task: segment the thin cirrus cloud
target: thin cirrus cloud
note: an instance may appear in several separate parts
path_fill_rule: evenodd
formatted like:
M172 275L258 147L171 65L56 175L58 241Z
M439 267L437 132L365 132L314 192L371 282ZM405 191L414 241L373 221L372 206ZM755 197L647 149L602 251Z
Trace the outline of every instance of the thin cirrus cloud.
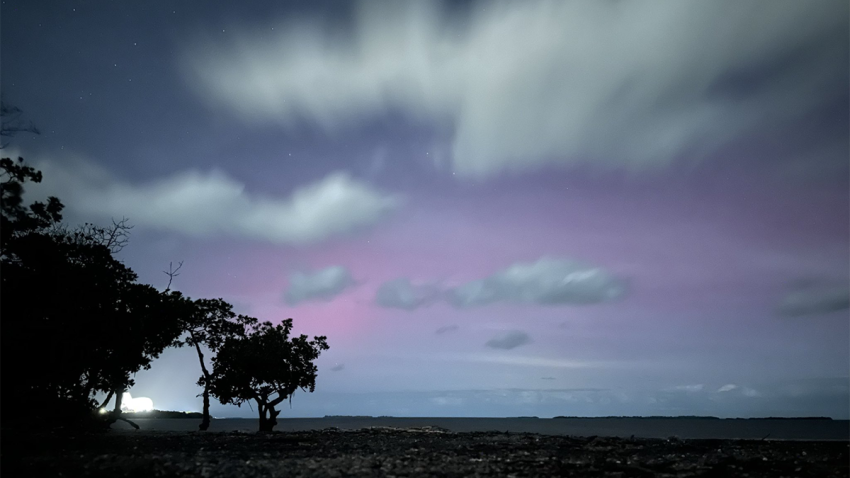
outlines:
M704 384L691 384L687 385L679 385L670 387L664 390L666 391L675 392L682 392L693 393L703 391L704 388Z
M331 266L312 272L295 272L290 274L289 285L284 294L284 299L288 304L293 305L308 301L329 301L357 283L346 267L338 266Z
M435 332L436 335L443 335L453 333L458 331L459 327L456 325L450 325L446 326L443 326L437 329Z
M376 293L376 303L382 307L412 310L429 305L437 300L440 295L440 291L439 287L433 284L426 284L416 285L406 278L399 278L386 282L381 285Z
M502 302L548 305L573 305L592 304L616 300L622 297L626 291L625 282L604 270L573 260L545 257L533 262L518 262L490 276L451 287L441 288L433 283L414 285L408 278L400 278L384 282L376 292L375 303L381 307L414 310L442 299L457 308L468 308Z
M777 313L783 316L794 317L825 314L850 309L850 284L844 283L839 284L833 283L803 284L787 294L777 307Z
M400 197L383 193L343 172L335 172L316 182L297 188L284 198L249 194L244 185L218 169L207 172L187 171L141 184L132 184L116 178L88 161L40 161L35 164L44 174L44 183L27 187L36 196L57 195L70 210L82 216L96 218L129 217L134 225L176 232L197 237L227 235L284 244L305 244L319 241L376 224L401 205Z
M847 1L821 1L817 8L795 0L776 0L769 3L748 0L611 2L541 1L475 3L464 17L441 9L436 2L360 2L355 5L352 26L345 36L315 18L300 17L234 34L223 40L200 40L182 52L181 65L188 81L209 103L230 109L248 121L275 122L289 127L306 120L330 132L357 127L363 118L395 111L451 129L453 170L458 176L482 178L506 171L590 161L613 166L648 168L663 166L685 153L704 153L743 134L798 118L823 105L825 96L846 94L846 35Z
M517 330L513 330L498 335L492 338L485 343L485 346L496 349L510 350L532 342L531 337L525 332Z
M477 280L451 288L446 291L446 298L455 307L464 308L489 304L500 301L550 305L574 305L599 303L618 299L624 295L626 288L624 282L600 268L590 266L571 260L544 257L533 263L516 263L484 279Z

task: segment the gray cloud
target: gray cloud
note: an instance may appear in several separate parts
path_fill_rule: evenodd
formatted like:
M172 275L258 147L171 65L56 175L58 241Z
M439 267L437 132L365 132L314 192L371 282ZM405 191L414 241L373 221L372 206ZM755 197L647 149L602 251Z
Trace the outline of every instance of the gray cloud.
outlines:
M492 338L485 343L486 346L492 348L509 350L532 342L531 338L527 333L517 330L509 331Z
M689 385L679 385L667 388L665 391L678 392L686 392L690 393L699 392L703 391L704 388L704 384L691 384Z
M625 284L604 270L574 261L544 257L533 263L517 263L484 279L474 281L449 289L446 293L447 300L458 308L478 306L500 301L556 305L561 304L590 304L619 299L625 292Z
M456 325L449 325L447 326L443 326L437 329L435 332L436 335L442 335L455 332L460 328Z
M134 225L172 231L194 236L208 236L227 235L290 244L311 243L377 223L402 203L399 198L382 193L342 172L335 172L316 182L296 189L286 198L271 197L248 193L242 184L218 169L209 172L187 171L141 184L131 184L113 177L106 171L87 161L79 159L75 161L36 161L34 165L44 173L44 183L28 186L28 195L40 196L57 195L72 212L87 218L129 217Z
M777 309L780 315L792 317L824 314L837 311L846 310L850 307L850 285L846 284L809 284L792 291L782 300Z
M340 363L331 367L330 370L334 372L342 371L344 368L344 364Z
M362 118L393 110L452 128L452 169L461 177L485 177L507 170L524 170L546 165L594 161L600 164L641 168L662 167L684 153L704 153L743 133L798 117L824 103L824 95L846 94L846 37L847 1L821 1L816 8L796 0L772 0L768 6L758 1L722 0L709 1L571 2L543 1L475 3L464 22L454 22L433 2L359 2L350 35L342 35L324 24L303 17L289 20L271 33L268 27L227 37L227 44L201 41L184 52L182 64L188 80L211 104L228 108L248 121L273 121L289 127L305 119L332 132L362 124Z
M348 270L341 266L331 266L311 273L297 272L290 274L289 286L284 295L285 301L291 305L296 305L301 302L313 300L328 301L356 283Z
M431 304L439 298L440 294L440 289L435 285L431 284L415 285L411 283L409 279L403 278L388 281L381 285L376 294L376 303L382 307L412 310Z

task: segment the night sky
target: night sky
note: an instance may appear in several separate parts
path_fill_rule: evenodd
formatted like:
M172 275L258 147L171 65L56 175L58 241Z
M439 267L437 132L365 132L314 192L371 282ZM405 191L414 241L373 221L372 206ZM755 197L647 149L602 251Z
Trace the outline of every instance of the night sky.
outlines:
M68 224L129 218L133 237L119 257L147 283L165 289L169 262L185 262L173 286L193 298L224 298L239 312L275 322L292 316L297 333L329 336L314 394L297 393L280 416L367 415L424 416L619 415L816 416L849 417L850 320L848 316L850 101L850 8L845 0L414 2L14 1L2 1L2 95L42 131L15 136L2 156L22 156L46 175L43 183L26 190L31 200L55 194L64 202ZM170 350L137 378L132 395L150 397L159 409L200 410L199 366L193 350ZM252 409L213 405L213 416L254 416Z

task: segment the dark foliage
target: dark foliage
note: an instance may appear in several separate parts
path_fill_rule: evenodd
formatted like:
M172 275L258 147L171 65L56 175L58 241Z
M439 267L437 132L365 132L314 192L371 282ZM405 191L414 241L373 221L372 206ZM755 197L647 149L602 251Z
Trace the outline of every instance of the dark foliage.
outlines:
M42 181L42 173L25 164L22 159L1 158L0 165L0 314L2 321L1 345L5 359L0 364L3 378L1 423L4 428L30 428L47 425L107 425L121 418L121 394L134 385L133 374L147 369L166 347L187 345L196 348L201 366L204 406L201 430L209 427L209 398L212 387L217 385L222 402L241 404L245 399L257 399L263 413L271 413L271 419L262 422L271 430L277 413L273 407L299 387L313 389L316 369L311 362L327 347L324 336L308 342L305 336L288 340L292 319L277 327L233 312L231 305L221 299L189 299L170 287L182 264L166 272L170 279L163 293L148 285L138 283L136 274L113 256L127 244L131 228L126 217L106 228L88 223L73 230L61 222L63 205L56 197L24 206L24 183ZM0 136L10 137L19 132L39 133L32 124L21 121L21 110L3 103L0 113L3 121ZM223 366L224 360L213 359L217 367L211 375L205 364L202 346L237 360L233 366ZM103 407L115 396L114 412L103 416L95 411ZM98 406L93 397L100 392L107 393L107 399Z
M2 231L0 235L1 297L2 332L1 336L3 355L15 359L2 361L2 421L4 427L24 425L21 410L25 409L27 422L50 423L59 415L73 422L87 422L96 406L93 397L97 392L122 391L133 385L132 373L149 368L151 363L167 347L175 345L182 331L180 318L190 314L193 303L176 292L161 293L149 285L136 283L137 275L111 254L127 230L123 222L115 223L114 230L88 225L72 231L61 224L62 203L52 196L46 203L36 202L24 207L22 198L25 181L40 182L41 173L24 164L22 159L3 158L0 162L2 184Z
M93 398L98 392L119 393L133 385L132 374L149 366L167 346L176 345L182 330L179 318L186 315L192 304L178 293L161 293L149 286L136 282L136 274L112 256L127 244L131 227L124 218L105 228L88 223L73 230L61 222L63 205L56 197L24 206L24 183L42 181L42 173L25 164L23 159L1 158L0 164L0 263L2 332L0 341L4 355L10 359L2 362L2 422L4 427L51 424L91 424L95 403ZM32 123L23 121L20 108L3 103L0 107L0 137L9 138L21 132L40 133ZM120 414L120 397L115 403Z
M209 403L210 391L209 387L211 374L206 366L201 346L205 346L213 352L217 353L227 338L244 336L245 328L257 324L257 319L242 315L236 315L232 310L232 306L221 299L199 299L194 301L192 313L184 317L183 329L187 335L183 344L195 348L199 359L202 375L198 382L203 388L203 417L198 429L207 430L210 424ZM173 277L173 271L168 274Z
M297 389L314 392L317 368L313 363L328 346L324 336L315 337L311 340L305 335L290 338L293 323L290 318L275 326L269 322L258 323L254 320L245 336L227 338L221 346L213 360L213 371L208 379L202 378L198 384L208 386L211 393L223 404L234 404L238 406L252 400L257 404L261 431L271 431L277 423L276 418L279 413L274 407L289 398Z

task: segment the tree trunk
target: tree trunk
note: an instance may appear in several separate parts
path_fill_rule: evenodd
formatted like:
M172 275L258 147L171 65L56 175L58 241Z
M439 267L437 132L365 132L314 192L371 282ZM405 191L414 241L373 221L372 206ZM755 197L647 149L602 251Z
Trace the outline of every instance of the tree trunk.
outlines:
M259 432L271 432L276 422L273 417L271 419L267 415L268 410L269 412L269 407L263 404L258 401L259 419Z
M123 390L115 390L114 393L116 397L115 405L114 407L113 414L117 416L121 414L121 408L123 397Z
M105 399L98 407L98 409L105 408L114 395L114 391L110 391Z
M205 366L204 360L204 356L197 341L195 341L193 335L193 339L199 359L203 375L205 379L204 381L202 422L199 426L200 431L206 431L209 427L211 419L209 413L209 387L210 375Z
M269 406L268 409L270 417L269 418L269 431L273 431L272 430L278 423L276 419L280 412L281 411L276 411L273 406Z
M119 420L123 421L129 424L133 427L138 430L140 427L136 424L128 419L121 416L121 408L123 397L123 390L115 390L114 393L116 396L115 406L113 411L110 415L110 418L106 421L110 425L116 421ZM104 401L104 406L106 403Z
M209 398L209 386L205 383L203 395L203 413L202 422L199 426L200 431L205 431L209 428L211 419L209 413L209 407L210 403Z

